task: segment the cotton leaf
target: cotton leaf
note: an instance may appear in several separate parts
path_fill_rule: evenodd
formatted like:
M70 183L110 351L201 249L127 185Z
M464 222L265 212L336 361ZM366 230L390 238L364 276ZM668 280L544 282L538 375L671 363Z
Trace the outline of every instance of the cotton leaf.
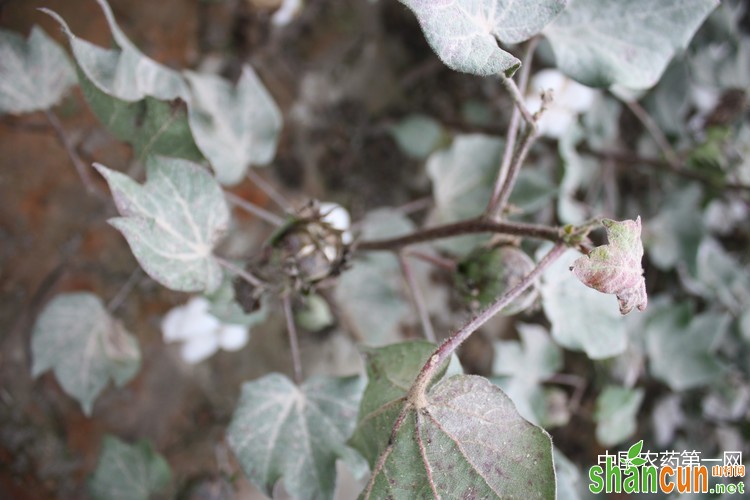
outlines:
M147 183L140 185L125 175L100 165L94 165L108 182L121 217L108 221L125 236L138 262L151 277L163 285L174 290L212 293L222 282L222 271L212 254L213 248L227 230L230 216L222 191L214 178L203 168L188 161L161 157L150 157L147 162Z
M571 269L582 283L603 293L615 294L618 299L621 314L627 314L635 307L642 311L647 307L647 296L641 261L643 254L643 246L640 238L641 232L641 221L639 216L635 221L629 220L620 222L607 219L601 221L606 228L609 244L595 248L588 256L584 256L576 260Z
M551 439L545 431L529 423L519 415L510 399L497 387L482 377L458 375L442 380L445 366L437 374L438 381L428 392L424 408L409 408L403 424L394 438L392 450L383 463L379 463L379 457L388 444L395 419L402 409L406 395L418 372L435 348L427 342L410 342L368 351L368 386L362 401L358 425L351 442L366 458L374 470L373 488L364 492L364 498L387 498L402 499L442 497L447 498L554 498L555 492Z
M268 495L272 494L275 485L281 478L288 493L294 498L333 498L336 478L336 460L340 458L346 461L360 459L354 451L345 445L354 426L364 381L361 377L334 378L328 377L312 377L299 387L283 375L272 373L258 380L243 384L241 397L227 432L228 441L250 481Z
M40 9L56 20L67 35L78 70L79 81L84 97L94 113L104 126L118 138L131 144L143 159L150 154L166 154L194 160L202 159L201 153L196 146L188 124L186 103L189 99L189 88L180 74L146 57L127 38L116 23L108 4L103 0L96 0L104 12L117 46L111 49L99 47L75 36L62 18L57 14L47 9Z
M414 12L430 45L442 61L449 67L458 71L484 76L503 74L510 77L521 64L519 60L498 46L498 41L511 44L525 41L538 33L566 7L567 0L526 0L522 2L511 0L399 0Z
M33 363L32 372L34 378L52 368L64 391L78 401L87 415L91 413L94 401L111 379L120 387L134 377L140 366L140 353L137 340L123 328L121 324L111 317L98 297L90 293L69 293L55 297L46 307L34 325L31 342Z
M267 164L274 156L282 121L281 114L272 97L251 67L245 66L236 87L218 76L189 72L185 73L193 91L189 107L189 123L199 149L212 164L219 182L228 185L235 184L242 180L249 166Z
M47 109L55 105L75 82L75 74L68 58L63 49L38 26L34 26L27 41L15 33L0 29L0 115L6 113L18 114Z
M169 465L163 457L154 451L150 443L144 441L131 445L127 444L112 436L105 436L97 466L88 484L91 497L96 500L147 500L164 489L170 481L171 473Z
M698 28L713 9L719 4L719 0L570 0L570 5L557 19L544 30L554 52L558 68L562 71L585 85L600 87L616 85L636 89L648 88L656 84L677 50L684 49Z

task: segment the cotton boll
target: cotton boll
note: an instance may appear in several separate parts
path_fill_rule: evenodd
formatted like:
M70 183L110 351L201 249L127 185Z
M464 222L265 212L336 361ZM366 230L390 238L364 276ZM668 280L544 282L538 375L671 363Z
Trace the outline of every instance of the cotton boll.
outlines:
M186 363L192 364L196 364L208 358L217 352L219 348L219 342L214 330L199 336L194 337L183 344L181 351L181 356Z
M319 206L320 213L323 215L322 220L338 231L342 231L342 242L349 245L352 241L352 236L350 231L351 223L350 215L346 209L335 203L329 202L321 202Z
M542 106L541 94L548 91L553 99L547 106L545 111L541 116L538 122L539 133L549 137L560 138L576 120L579 114L589 109L597 95L596 91L570 79L560 72L552 69L547 69L539 72L533 77L530 83L530 94L526 97L525 104L532 113L539 111Z
M284 0L281 6L272 16L272 23L277 26L284 26L290 23L298 14L302 7L302 0Z
M208 313L210 305L208 301L203 297L193 297L187 304L171 309L164 318L162 322L162 329L164 340L168 342L183 341L216 329L220 323L217 319Z
M248 327L241 325L225 324L220 327L217 335L221 349L228 351L235 351L239 350L246 345L249 339Z

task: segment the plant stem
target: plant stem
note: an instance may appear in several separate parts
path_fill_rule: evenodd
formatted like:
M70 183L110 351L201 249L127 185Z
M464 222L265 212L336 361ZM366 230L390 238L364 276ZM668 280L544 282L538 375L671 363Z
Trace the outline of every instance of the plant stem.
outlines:
M431 342L436 342L435 334L425 302L423 295L412 269L404 253L405 252L401 252L398 257L400 266L406 282L409 289L422 326L423 332L426 339Z
M131 274L126 282L122 286L115 296L111 299L107 305L107 310L110 314L115 312L119 308L138 282L142 275L142 270L140 267L136 267Z
M87 166L78 154L74 146L68 137L66 132L62 124L56 114L51 110L45 110L45 116L52 127L60 143L64 148L68 156L73 163L79 177L83 183L87 191L91 194L98 194L98 191L94 183Z
M519 130L521 117L520 104L517 104L513 109L511 119L506 136L505 146L501 163L493 190L492 196L488 206L487 214L492 217L493 215L489 209L497 205L501 189L504 184L507 177L514 151ZM522 94L526 91L527 84L534 52L538 43L538 38L534 37L529 41L524 56L519 78L519 89Z
M367 251L383 251L396 250L409 245L468 234L481 233L494 233L533 238L558 242L561 237L561 231L555 227L523 223L503 222L498 222L482 218L476 218L415 231L404 236L379 240L365 240L357 243L357 249Z
M600 159L613 161L617 163L623 163L650 167L703 183L715 188L723 190L742 191L750 191L750 185L730 182L724 183L718 183L715 178L701 174L701 173L685 169L682 165L675 166L662 159L643 157L631 152L625 151L601 151L588 148L584 148L580 151Z
M267 284L249 272L241 268L227 260L218 256L214 255L213 257L219 265L220 265L231 272L237 275L247 282L256 287L263 287Z
M529 127L536 128L535 120L532 114L525 105L523 94L513 79L500 74L501 82L515 103L516 109L518 109Z
M509 199L511 193L517 181L518 175L532 145L536 139L537 135L537 130L533 127L528 127L525 132L518 147L514 153L506 178L505 178L500 192L494 204L488 207L487 214L491 217L496 218L500 217Z
M282 218L238 196L230 192L225 191L225 197L230 203L256 216L266 222L277 227L283 225L284 221Z
M290 203L269 183L259 175L251 168L249 168L247 174L247 178L251 180L255 184L281 208L286 212L291 213L293 209Z
M290 347L293 364L294 376L294 380L297 385L299 385L303 382L300 353L298 343L298 338L296 326L293 315L290 294L286 292L282 297L283 308L286 320L286 324L289 337Z
M668 164L674 168L678 168L680 164L679 158L666 137L656 122L638 102L634 101L625 101L625 104L644 126L661 150Z
M455 352L458 347L474 332L521 294L537 280L548 266L554 262L567 250L564 244L558 243L544 256L532 271L517 284L458 330L441 344L423 367L412 386L410 393L418 400L424 399L428 385L438 367Z
M461 343L493 316L517 297L537 280L546 268L562 255L565 250L564 244L557 244L548 252L531 272L519 283L499 298L486 309L443 342L430 357L417 376L409 391L408 395L398 416L393 425L388 443L373 468L372 474L363 494L365 499L369 499L377 476L384 467L388 457L393 450L399 430L411 413L421 410L427 403L426 392L430 382L439 366L452 355Z
M414 250L404 250L404 255L416 258L426 262L436 267L452 272L456 270L457 263L454 260L431 254Z

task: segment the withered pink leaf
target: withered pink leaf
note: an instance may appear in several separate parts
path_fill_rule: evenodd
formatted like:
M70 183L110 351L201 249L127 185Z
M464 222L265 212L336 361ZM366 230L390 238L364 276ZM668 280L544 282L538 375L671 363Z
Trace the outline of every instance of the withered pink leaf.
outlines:
M642 311L647 307L647 296L641 261L644 252L641 240L641 221L639 216L635 221L627 220L620 222L608 219L602 220L607 232L608 244L597 247L586 256L576 259L571 269L582 283L601 292L616 295L619 302L621 315L627 314L635 307Z

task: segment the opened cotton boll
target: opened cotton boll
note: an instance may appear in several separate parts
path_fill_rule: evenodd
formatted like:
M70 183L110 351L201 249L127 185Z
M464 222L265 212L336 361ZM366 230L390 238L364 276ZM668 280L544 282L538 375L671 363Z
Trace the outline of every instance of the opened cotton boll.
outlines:
M552 100L546 104L546 109L537 122L539 133L547 137L560 138L565 132L577 119L579 115L590 108L598 92L569 78L559 71L551 69L546 69L535 74L530 83L525 103L530 112L534 113L540 110L543 102L542 93L551 93Z
M166 314L162 322L162 332L164 340L171 343L177 342L181 343L181 357L186 363L196 364L210 357L220 349L231 351L239 350L246 345L249 339L248 326L224 323L209 312L211 303L204 297L193 297L184 305L173 308Z
M341 206L332 202L321 202L319 208L320 213L322 216L322 221L330 225L332 228L342 232L342 243L349 245L352 241L352 235L350 231L351 224L351 220L349 212Z

